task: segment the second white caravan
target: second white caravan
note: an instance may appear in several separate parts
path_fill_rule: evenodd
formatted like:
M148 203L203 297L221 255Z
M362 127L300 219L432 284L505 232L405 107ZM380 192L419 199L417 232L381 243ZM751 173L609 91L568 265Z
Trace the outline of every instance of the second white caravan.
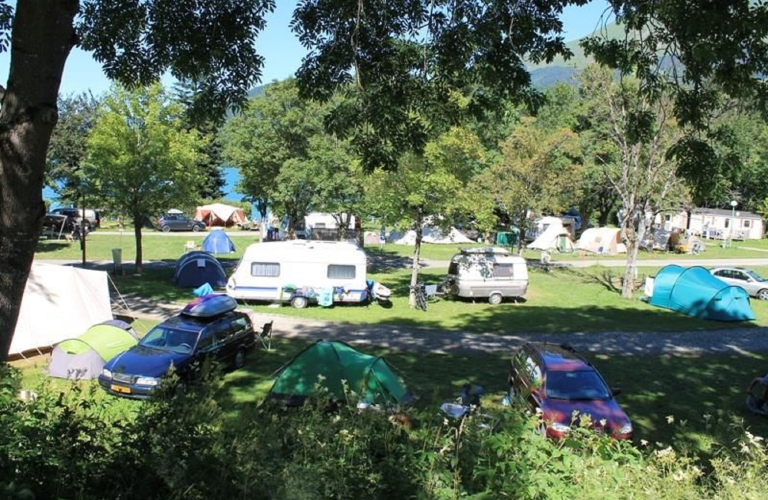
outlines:
M292 241L257 243L250 245L227 284L226 293L236 299L290 302L294 307L304 308L312 301L327 306L335 302L367 302L369 294L366 278L367 259L364 251L352 243L297 240Z

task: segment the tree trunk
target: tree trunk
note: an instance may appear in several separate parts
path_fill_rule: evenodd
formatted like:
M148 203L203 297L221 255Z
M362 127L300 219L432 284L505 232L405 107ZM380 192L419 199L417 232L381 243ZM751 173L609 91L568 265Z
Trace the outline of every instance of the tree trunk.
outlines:
M637 269L637 259L640 245L645 235L646 230L645 225L645 217L644 212L639 217L635 217L632 223L632 227L628 229L626 239L624 240L627 247L627 259L622 286L621 296L624 298L632 298L635 287L635 280Z
M134 214L133 221L136 248L135 269L135 275L141 275L143 266L142 237L143 219L142 215Z
M64 65L75 40L73 19L78 7L77 0L18 0L11 35L11 61L9 75L0 113L0 363L7 359L20 308L22 297L33 259L45 210L42 198L46 156L49 140L57 119L57 97Z
M411 307L415 307L416 303L414 290L418 282L420 265L419 266L420 254L420 249L422 241L423 231L421 220L419 220L416 226L415 231L416 235L414 249L413 259L411 281L410 279L409 304Z

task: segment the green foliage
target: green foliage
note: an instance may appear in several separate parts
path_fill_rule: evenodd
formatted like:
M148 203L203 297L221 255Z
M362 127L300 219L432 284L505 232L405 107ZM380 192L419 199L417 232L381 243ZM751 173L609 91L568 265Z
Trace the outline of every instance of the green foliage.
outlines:
M182 106L168 102L161 86L157 84L147 88L130 91L118 87L106 98L88 141L88 156L84 171L94 193L100 193L104 206L128 215L132 221L135 232L140 235L143 215L159 213L173 205L188 206L196 200L201 176L196 167L201 143L197 130L186 131L181 120ZM141 267L141 240L137 237L137 269Z
M126 500L238 498L290 499L493 498L583 498L587 499L660 498L681 499L760 498L767 487L765 443L758 437L734 427L707 467L685 452L669 447L613 441L588 430L589 419L584 417L565 440L551 441L537 434L540 422L516 409L483 409L461 420L447 419L434 408L420 407L394 413L355 410L356 395L349 393L350 403L329 409L326 396L320 393L301 409L285 410L267 403L230 417L221 411L221 384L215 370L204 369L203 382L179 392L168 383L152 401L137 403L104 396L95 384L74 383L66 393L36 386L39 397L29 403L6 397L0 398L0 418L4 431L0 437L0 489L8 498L45 500L58 498L101 499L107 491L111 497ZM15 376L4 373L0 387L17 384Z
M538 98L529 87L530 79L523 57L537 63L567 51L561 33L562 25L557 18L567 1L554 0L529 4L523 8L502 0L493 0L482 3L416 0L373 1L311 0L301 4L295 11L292 26L304 46L311 50L296 75L303 95L327 100L341 87L349 88L348 103L333 109L329 122L334 133L350 138L367 171L380 167L394 170L403 154L421 155L430 138L471 117L480 117L506 101L519 102ZM458 93L467 101L463 104L455 98Z
M274 0L202 0L193 4L163 0L117 4L110 1L87 1L81 7L77 30L82 48L92 53L110 79L129 87L148 85L156 81L169 69L176 78L194 78L200 83L199 91L189 111L195 123L202 119L221 120L230 108L240 109L246 101L248 91L260 78L264 59L256 53L256 37L265 25L264 17L274 9Z
M92 94L83 93L78 95L60 97L58 102L59 118L56 126L53 132L47 154L46 173L46 184L58 194L60 202L64 202L76 206L82 202L81 196L85 194L84 190L88 181L82 178L82 163L86 156L88 135L95 124L99 102Z

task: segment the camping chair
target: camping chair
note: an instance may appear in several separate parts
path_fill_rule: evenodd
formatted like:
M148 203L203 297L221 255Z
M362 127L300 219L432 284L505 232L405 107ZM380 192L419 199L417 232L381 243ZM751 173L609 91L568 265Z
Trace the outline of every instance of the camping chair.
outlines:
M264 348L271 352L272 329L273 321L271 321L264 324L262 328L262 331L258 334L258 338Z
M196 250L196 246L195 241L187 241L184 248L185 249L185 253Z

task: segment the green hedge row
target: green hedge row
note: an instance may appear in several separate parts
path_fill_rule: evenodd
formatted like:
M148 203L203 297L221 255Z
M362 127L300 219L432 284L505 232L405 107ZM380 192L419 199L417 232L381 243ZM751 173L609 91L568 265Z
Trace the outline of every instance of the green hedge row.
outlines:
M40 386L33 402L18 399L18 375L0 366L0 499L163 499L459 499L573 499L716 499L766 498L768 492L765 443L746 432L736 432L705 467L697 459L657 445L632 446L576 429L570 439L554 443L537 435L535 418L514 410L456 420L447 419L434 408L411 410L407 417L371 411L358 412L353 403L330 410L326 404L315 403L291 412L262 405L234 415L223 412L216 400L222 383L215 377L182 393L168 390L152 401L133 405L116 398L97 397L98 387L78 384L63 392Z

